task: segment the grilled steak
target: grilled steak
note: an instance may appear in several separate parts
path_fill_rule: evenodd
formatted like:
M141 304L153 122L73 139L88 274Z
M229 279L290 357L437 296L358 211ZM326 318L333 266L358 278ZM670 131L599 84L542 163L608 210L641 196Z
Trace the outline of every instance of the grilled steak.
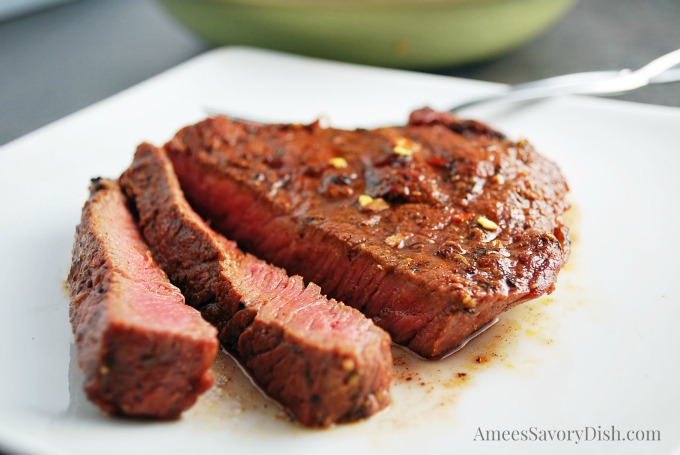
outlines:
M215 331L195 309L185 305L180 291L170 283L164 272L158 268L140 234L117 182L95 178L90 188L91 194L83 209L81 222L76 231L72 265L68 279L71 297L70 316L78 353L78 362L84 374L84 385L87 397L105 411L111 414L169 419L178 417L181 412L194 404L198 396L213 384L213 375L210 368L218 347Z
M333 423L350 421L371 415L387 405L392 362L389 336L356 310L334 300L327 300L315 284L305 285L300 277L288 277L285 272L239 250L234 243L213 231L187 204L165 151L144 143L138 149L131 167L121 176L121 183L138 210L140 227L157 260L170 277L185 293L188 303L200 309L205 318L216 326L223 346L237 357L264 391L282 404L292 416L307 426L327 426Z
M238 242L242 248L321 286L322 292L356 307L389 332L394 341L427 358L442 357L457 347L471 334L514 305L553 290L558 272L568 258L570 243L568 230L563 223L568 187L556 165L539 155L527 141L513 142L486 125L425 109L413 113L407 126L351 131L322 128L318 125L262 125L233 121L221 116L181 130L166 147L184 191L195 210L221 232Z

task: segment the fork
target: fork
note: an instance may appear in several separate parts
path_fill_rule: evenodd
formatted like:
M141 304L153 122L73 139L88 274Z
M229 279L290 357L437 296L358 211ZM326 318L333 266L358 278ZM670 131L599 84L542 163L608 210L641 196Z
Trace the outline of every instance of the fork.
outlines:
M655 59L636 70L627 69L608 71L597 71L576 73L548 78L509 86L502 92L469 100L451 107L448 112L456 113L481 105L495 103L514 103L530 101L551 97L579 94L588 95L615 95L625 93L652 84L659 84L676 82L680 81L680 68L673 69L680 64L680 48ZM210 115L227 115L234 120L238 120L256 124L263 123L256 120L231 115L220 109L205 106L204 110Z
M652 84L660 84L680 81L680 68L672 69L680 64L680 48L653 60L636 70L625 69L616 71L598 71L577 73L549 78L510 86L500 93L473 99L451 107L448 111L455 113L483 104L498 103L512 103L530 101L550 97L576 94L597 95L615 95L627 92Z

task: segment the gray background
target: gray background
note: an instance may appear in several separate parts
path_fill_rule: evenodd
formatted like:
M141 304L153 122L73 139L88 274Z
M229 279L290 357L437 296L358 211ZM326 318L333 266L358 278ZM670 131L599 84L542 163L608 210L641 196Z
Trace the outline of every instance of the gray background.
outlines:
M161 7L151 0L78 0L0 22L0 144L4 144L33 130L131 86L211 48L176 23ZM556 26L524 47L493 61L457 68L424 69L428 72L499 82L513 83L572 72L640 66L657 56L680 47L680 0L582 0ZM680 83L642 89L617 98L634 101L680 107Z

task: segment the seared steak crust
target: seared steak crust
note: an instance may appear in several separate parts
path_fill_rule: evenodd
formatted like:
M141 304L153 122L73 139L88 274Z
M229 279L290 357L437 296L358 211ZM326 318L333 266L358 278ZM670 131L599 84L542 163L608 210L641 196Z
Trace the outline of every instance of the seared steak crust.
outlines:
M320 285L323 292L356 307L389 332L394 341L427 358L439 358L457 347L472 333L512 306L553 290L557 274L568 258L570 243L568 231L563 222L568 187L557 166L537 153L527 141L514 142L481 123L425 109L413 113L407 126L349 131L310 125L258 125L217 117L183 129L166 146L189 203L213 226L252 253Z
M204 317L217 327L222 345L237 357L264 391L282 404L292 416L307 426L327 426L333 423L350 421L369 416L388 405L392 362L389 336L356 310L334 300L327 300L315 284L305 285L301 277L288 277L285 272L239 250L234 243L213 231L187 204L165 151L143 143L138 149L131 167L121 176L121 184L136 206L142 231L160 265L183 291L189 303L200 309Z
M84 386L88 398L109 414L173 419L194 403L198 396L214 382L210 367L218 346L215 329L205 322L196 310L185 305L183 296L169 281L164 272L157 267L139 233L124 196L116 182L95 178L90 188L91 194L83 209L81 222L77 227L71 268L68 279L71 299L70 316L78 354L78 362L84 374Z

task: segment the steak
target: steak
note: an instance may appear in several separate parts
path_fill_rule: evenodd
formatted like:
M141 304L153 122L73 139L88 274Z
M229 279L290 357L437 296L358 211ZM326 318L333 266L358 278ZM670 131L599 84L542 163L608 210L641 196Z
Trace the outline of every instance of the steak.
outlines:
M72 266L68 278L71 299L70 317L78 354L78 363L84 374L84 388L89 399L110 414L168 419L177 418L181 412L194 404L198 396L213 384L213 374L210 368L218 347L215 331L195 309L185 305L183 296L154 262L147 246L142 239L124 196L116 182L102 179L94 179L90 188L91 194L83 209L81 222L76 229Z
M285 272L239 250L235 243L214 232L192 209L185 200L171 164L164 151L143 143L137 150L133 163L121 178L121 183L138 210L141 230L159 263L185 294L188 303L199 309L205 318L217 327L222 345L238 359L263 391L282 404L287 411L303 425L325 427L335 423L352 421L373 414L388 405L392 362L389 336L355 309L321 295L319 287L313 284L305 285L301 277L289 277Z
M563 221L568 186L556 165L539 154L526 140L512 141L483 123L463 120L450 114L424 109L412 113L407 126L349 131L310 125L263 125L217 117L183 129L165 146L188 201L214 228L236 241L247 251L319 285L325 294L354 306L391 334L393 341L426 358L439 358L449 353L502 312L519 303L553 291L558 272L569 256L570 238Z

